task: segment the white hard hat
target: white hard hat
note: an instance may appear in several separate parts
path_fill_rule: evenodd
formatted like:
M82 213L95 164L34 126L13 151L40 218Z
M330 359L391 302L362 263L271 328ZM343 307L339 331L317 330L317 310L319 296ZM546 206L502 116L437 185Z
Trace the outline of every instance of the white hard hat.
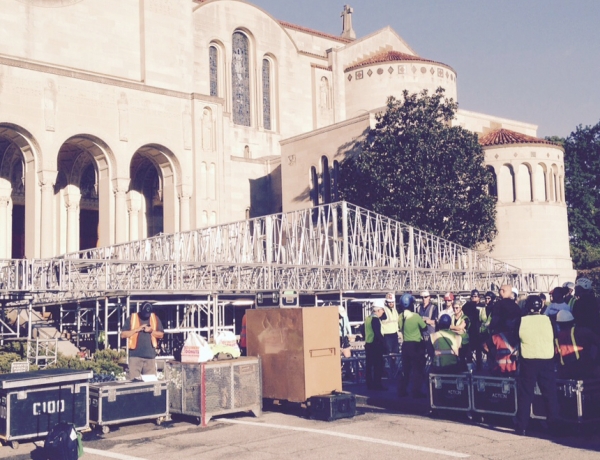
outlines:
M586 290L590 290L592 287L592 281L587 278L579 278L576 283L579 286Z
M394 293L390 292L386 294L385 302L386 301L391 303L395 303L395 297Z
M573 290L575 288L575 284L572 282L565 282L562 287L565 288L569 288L567 289Z
M372 304L372 308L375 310L376 309L383 309L385 305L385 299L374 299Z
M421 297L430 297L430 294L428 290L427 290L420 292Z
M556 317L556 321L559 322L567 322L574 321L574 318L571 312L567 310L560 310L557 315Z
M519 292L517 288L516 287L512 287L512 293L514 293L517 297L519 294Z

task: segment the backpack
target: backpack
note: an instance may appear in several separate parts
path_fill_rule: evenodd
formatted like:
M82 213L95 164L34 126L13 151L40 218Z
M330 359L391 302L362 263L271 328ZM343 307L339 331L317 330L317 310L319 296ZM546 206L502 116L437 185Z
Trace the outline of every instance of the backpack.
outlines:
M79 436L73 424L64 422L59 422L51 428L44 442L44 458L50 460L77 460L79 456L81 441Z

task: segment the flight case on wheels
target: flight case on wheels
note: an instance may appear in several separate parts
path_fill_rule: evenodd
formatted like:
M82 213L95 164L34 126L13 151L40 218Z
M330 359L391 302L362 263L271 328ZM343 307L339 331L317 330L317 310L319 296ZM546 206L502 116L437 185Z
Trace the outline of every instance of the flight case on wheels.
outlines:
M596 379L582 380L561 380L556 380L559 411L559 418L565 421L575 423L581 423L596 422L600 421L600 380ZM531 417L538 419L546 419L546 413L545 405L538 386L536 385L535 390L535 394L531 409Z
M47 435L51 428L59 422L65 422L72 423L76 430L88 429L88 400L89 380L92 376L92 370L75 371L71 369L53 369L0 375L0 439L9 443L13 448L17 448L19 440L37 438Z
M471 410L471 395L470 374L466 372L458 374L444 374L438 373L429 375L430 403L432 409L441 409L467 412Z
M119 424L132 421L153 420L159 425L169 418L167 381L145 382L123 381L90 384L89 420L91 425L101 427L104 434L110 431L109 425Z
M516 415L517 411L517 394L516 379L513 377L508 377L477 375L472 375L472 406L474 412L484 414L494 414L510 416Z

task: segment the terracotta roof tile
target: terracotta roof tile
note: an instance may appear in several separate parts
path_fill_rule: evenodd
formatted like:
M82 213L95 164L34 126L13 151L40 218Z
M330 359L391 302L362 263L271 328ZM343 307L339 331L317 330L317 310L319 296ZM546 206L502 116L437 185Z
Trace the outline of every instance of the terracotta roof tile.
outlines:
M447 65L436 61L426 59L419 56L409 54L396 51L384 51L361 61L345 69L346 72L365 66L380 63L396 61L413 61L426 62L444 65L448 67Z
M510 130L504 129L500 129L491 131L479 138L479 143L483 146L488 146L512 144L528 144L532 143L541 144L558 145L558 144L539 138L527 135Z
M348 39L338 36L326 33L305 27L283 21L278 22L284 27L318 36L325 38L334 40L345 43L349 43L353 41L352 39Z

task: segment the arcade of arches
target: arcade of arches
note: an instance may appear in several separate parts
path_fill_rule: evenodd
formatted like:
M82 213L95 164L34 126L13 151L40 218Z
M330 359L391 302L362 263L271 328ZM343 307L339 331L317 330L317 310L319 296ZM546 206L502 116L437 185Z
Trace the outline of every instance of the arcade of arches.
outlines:
M42 155L35 141L24 129L0 126L0 231L0 258L47 257L129 240L134 240L159 234L172 225L165 224L164 199L174 202L176 170L172 154L161 146L149 145L137 149L131 158L128 178L120 179L113 178L116 168L114 154L101 140L85 135L71 137L60 146L56 155L55 170L41 172ZM170 206L166 217L176 218L179 213ZM53 247L44 247L44 241L52 241ZM55 238L46 238L51 231Z

